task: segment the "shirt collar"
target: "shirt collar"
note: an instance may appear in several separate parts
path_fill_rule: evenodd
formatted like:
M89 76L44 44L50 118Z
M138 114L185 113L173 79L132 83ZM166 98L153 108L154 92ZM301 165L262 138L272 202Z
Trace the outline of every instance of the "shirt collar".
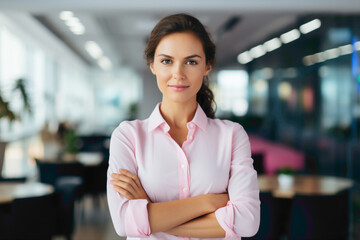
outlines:
M162 116L160 112L160 103L158 103L149 118L148 132L149 131L151 131L163 124L166 124L167 128L168 128L168 125ZM194 117L190 122L194 123L197 126L203 130L206 131L208 122L207 116L199 104L198 103L197 108Z

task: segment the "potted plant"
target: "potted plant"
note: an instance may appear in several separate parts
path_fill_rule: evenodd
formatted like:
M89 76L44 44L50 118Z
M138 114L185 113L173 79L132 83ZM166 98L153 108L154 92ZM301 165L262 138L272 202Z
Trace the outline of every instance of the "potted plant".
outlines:
M277 170L277 172L279 187L282 189L290 189L294 182L294 176L296 172L294 169L288 166L286 166Z
M65 161L75 161L76 159L76 155L78 152L81 146L81 142L77 134L76 130L76 126L67 122L61 122L59 125L58 131L58 135L61 143L61 147L62 149L60 153L60 159L64 160Z
M64 137L63 142L64 140L63 159L66 161L75 161L76 159L76 154L78 153L79 149L79 140L77 136L76 131L73 129L69 129L64 135Z
M3 94L0 87L0 120L3 119L7 119L10 123L16 120L19 120L20 118L19 114L13 111L10 106L10 101L7 100ZM23 101L23 109L31 114L32 113L30 105L28 93L27 94L25 83L25 79L21 78L17 79L14 87L11 93L11 95L10 99L12 98L14 94L20 93L21 97ZM0 137L0 176L1 176L4 159L5 150L6 148L7 142L3 140Z

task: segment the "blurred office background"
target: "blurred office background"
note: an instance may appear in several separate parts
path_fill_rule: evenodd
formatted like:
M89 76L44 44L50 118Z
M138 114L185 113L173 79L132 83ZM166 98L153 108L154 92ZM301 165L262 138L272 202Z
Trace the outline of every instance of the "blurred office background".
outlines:
M215 95L217 106L217 117L240 122L249 134L252 145L260 150L262 169L259 174L276 175L281 169L288 168L301 175L329 176L351 181L348 205L349 239L360 239L360 196L357 185L360 180L360 97L360 78L359 67L360 45L360 3L356 0L332 1L319 0L315 1L234 1L146 1L80 0L76 1L14 0L0 0L0 160L1 178L47 182L41 177L39 162L60 162L60 158L69 163L74 158L93 169L81 176L82 183L90 184L87 179L104 172L108 155L108 143L111 132L121 121L136 118L145 119L161 99L154 77L149 71L143 56L148 34L159 19L172 13L185 12L198 17L208 28L217 46L217 63L210 76L210 83ZM74 227L71 232L72 239L117 239L109 217L103 185L95 189L74 188ZM280 153L270 158L262 147L268 143L272 155L278 148Z

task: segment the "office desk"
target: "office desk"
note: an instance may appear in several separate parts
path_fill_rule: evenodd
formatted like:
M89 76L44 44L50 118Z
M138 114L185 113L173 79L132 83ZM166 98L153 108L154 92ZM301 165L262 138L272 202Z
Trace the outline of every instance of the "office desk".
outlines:
M15 199L16 198L22 198L33 197L44 196L50 194L54 192L54 188L51 185L37 182L31 182L27 183L0 183L0 203L9 203Z
M265 192L272 192L274 197L289 198L293 198L296 194L315 195L331 195L350 188L354 185L353 181L349 179L330 176L301 175L294 175L294 183L289 187L281 187L278 181L277 175L258 175L258 182L260 191Z

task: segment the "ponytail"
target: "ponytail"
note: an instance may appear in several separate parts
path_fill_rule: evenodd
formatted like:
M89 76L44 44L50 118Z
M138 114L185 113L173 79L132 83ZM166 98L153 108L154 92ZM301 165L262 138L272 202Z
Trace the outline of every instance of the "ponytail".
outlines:
M199 104L205 113L208 118L210 118L214 119L215 117L215 110L216 104L215 104L213 92L211 90L208 85L208 78L209 77L205 76L201 87L197 95L196 99Z

